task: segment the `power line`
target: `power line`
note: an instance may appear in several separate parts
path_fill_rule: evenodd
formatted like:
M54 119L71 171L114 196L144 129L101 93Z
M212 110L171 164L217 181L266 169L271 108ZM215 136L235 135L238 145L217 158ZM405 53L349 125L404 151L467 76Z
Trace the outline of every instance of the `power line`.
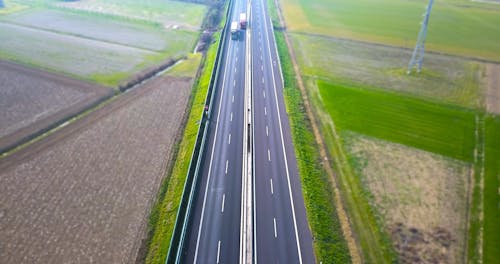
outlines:
M428 5L424 14L424 19L421 24L421 28L418 37L417 42L410 61L408 65L407 74L410 74L413 68L417 65L417 72L419 73L421 72L424 54L425 48L425 42L426 38L429 19L430 14L434 0L430 0Z

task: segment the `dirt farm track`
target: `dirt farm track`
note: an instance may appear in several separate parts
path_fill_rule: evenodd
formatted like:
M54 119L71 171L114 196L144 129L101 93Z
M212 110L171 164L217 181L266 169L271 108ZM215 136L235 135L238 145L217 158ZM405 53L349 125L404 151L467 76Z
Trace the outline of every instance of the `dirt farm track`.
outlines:
M144 237L148 212L153 198L164 175L173 145L183 118L191 88L191 78L156 77L139 88L129 91L111 103L39 141L0 160L0 263L134 263L141 241Z

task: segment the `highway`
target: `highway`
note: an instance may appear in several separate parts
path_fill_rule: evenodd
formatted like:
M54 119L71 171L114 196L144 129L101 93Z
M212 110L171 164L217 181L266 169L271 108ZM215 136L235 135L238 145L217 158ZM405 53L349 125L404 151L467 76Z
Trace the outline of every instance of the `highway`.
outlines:
M237 22L240 12L249 12L249 29L240 31L239 40L231 40L228 30L222 33L227 35L226 49L223 51L220 72L215 88L214 110L210 120L210 134L208 138L198 191L194 201L192 219L186 238L187 248L184 253L183 263L237 263L246 262L252 259L252 263L315 263L312 247L312 239L307 221L295 156L290 133L290 128L283 98L283 84L273 31L267 11L266 0L254 0L250 1L251 9L247 10L247 0L232 0L234 5L227 20ZM245 96L245 87L246 81L251 92L251 133L252 151L248 158L252 161L250 180L246 180L247 149L246 144L247 106ZM247 43L248 47L250 61L246 62ZM241 257L246 254L250 254L250 258ZM241 208L251 208L250 212ZM243 197L249 197L246 201Z
M251 12L252 80L254 157L254 222L254 263L315 263L312 246L312 239L307 220L294 150L291 138L289 123L283 97L283 83L272 26L267 9L267 0L252 0Z
M245 37L242 31L238 40L231 40L228 32L223 32L226 36L226 50L222 53L221 70L215 89L214 110L210 122L210 134L207 144L198 194L194 202L192 224L186 238L188 245L187 252L184 259L186 263L238 263L239 259L242 179L244 114L245 54ZM233 0L233 8L228 19L237 21L241 12L246 12L246 0Z

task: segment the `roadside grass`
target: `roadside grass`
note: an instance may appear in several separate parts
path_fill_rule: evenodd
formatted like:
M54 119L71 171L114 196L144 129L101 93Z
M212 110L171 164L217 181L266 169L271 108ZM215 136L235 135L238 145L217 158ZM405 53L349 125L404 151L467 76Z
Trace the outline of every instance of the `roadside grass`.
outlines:
M480 83L485 67L479 63L455 57L430 53L426 54L423 71L419 74L406 74L407 64L412 51L399 48L377 45L332 37L293 33L290 35L295 49L298 62L304 75L335 81L340 80L401 92L420 97L427 100L436 101L477 109L483 106L482 92Z
M484 243L483 250L483 263L496 263L500 258L500 201L500 116L487 115L485 119L485 159L484 182L484 224L483 239Z
M321 96L327 110L339 130L350 130L375 137L411 146L464 161L472 162L475 144L474 130L475 126L474 120L475 116L472 111L443 104L433 103L393 93L378 91L348 84L333 84L322 81L318 81Z
M318 154L315 139L310 129L309 121L303 110L303 100L294 79L293 67L291 65L286 45L280 33L276 33L276 38L280 52L280 56L285 82L285 88L284 92L288 115L290 119L293 140L299 168L309 223L311 227L314 239L313 245L315 249L317 260L327 263L346 263L350 262L350 258L346 243L342 233L336 210L333 203L333 194L330 187L332 183L329 180L324 170L321 166L321 158Z
M335 206L333 200L334 195L331 187L331 183L321 164L321 158L317 150L317 144L310 128L310 121L304 111L304 103L299 88L298 88L289 52L282 32L275 31L275 36L279 54L284 80L284 97L291 128L293 141L299 170L307 215L313 238L313 245L317 262L328 263L350 263L351 261L348 248L342 231ZM274 19L274 23L277 24L276 16L276 10L272 1L267 1L270 8L271 15Z
M194 77L197 71L200 64L201 58L202 60L202 54L200 53L196 53L194 54L189 54L186 59L182 60L167 71L166 74L169 75L179 77Z
M4 4L4 8L0 8L0 17L3 15L14 13L22 10L27 8L29 7L20 3L17 3L11 0L3 0Z
M194 83L192 98L187 109L191 109L184 130L183 136L176 150L175 161L172 171L162 184L158 195L157 201L153 207L151 212L149 224L149 232L153 235L148 246L148 251L145 262L149 264L156 263L164 263L167 256L171 238L177 215L178 208L180 203L184 185L199 126L200 119L204 110L205 100L214 64L220 33L215 33L214 37L217 41L211 45L206 54L206 58L201 59L203 66L200 78Z
M319 121L320 130L338 180L338 185L349 219L355 237L360 248L364 263L397 263L398 258L388 234L382 230L381 226L377 222L380 217L370 205L367 198L371 196L362 186L361 182L350 163L342 138L333 122L331 117L326 110L323 102L315 79L305 77L305 83L309 97L312 103L313 110Z
M420 25L427 1L408 1L386 0L377 1L365 0L352 1L348 0L281 0L287 22L288 30L294 32L311 33L373 42L412 48L416 41ZM500 24L500 7L494 4L478 3L467 1L450 1L436 1L431 14L425 50L429 50L496 61L500 61L500 28L496 25Z

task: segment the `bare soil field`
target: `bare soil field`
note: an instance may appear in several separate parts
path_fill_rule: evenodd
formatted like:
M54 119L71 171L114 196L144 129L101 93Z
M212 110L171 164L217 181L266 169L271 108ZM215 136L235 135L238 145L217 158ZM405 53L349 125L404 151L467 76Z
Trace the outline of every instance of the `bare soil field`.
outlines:
M111 89L91 84L64 76L0 60L0 109L1 113L0 118L0 153L40 133L61 121L75 115L90 106L97 103L113 94Z
M191 86L191 78L160 77L148 81L144 86L129 91L108 105L31 145L0 160L0 259L0 263L134 263L136 256L145 234L149 210L168 163L171 150L183 118Z
M466 221L470 168L470 164L431 153L401 145L354 134L348 135L347 146L348 151L353 158L353 164L359 172L363 185L368 188L372 196L371 203L383 220L385 230L389 235L402 263L464 263L464 252L466 228Z
M486 93L485 97L486 105L486 110L491 113L500 114L500 64L486 64Z

